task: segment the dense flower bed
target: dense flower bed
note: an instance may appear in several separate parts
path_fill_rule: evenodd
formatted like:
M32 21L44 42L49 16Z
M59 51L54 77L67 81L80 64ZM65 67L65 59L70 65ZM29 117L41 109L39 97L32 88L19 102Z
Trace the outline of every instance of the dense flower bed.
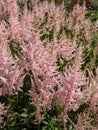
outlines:
M78 4L75 5L72 11L68 13L66 10L66 6L63 0L60 5L55 5L55 1L47 2L48 1L37 2L33 1L33 4L29 2L20 2L16 0L5 0L0 2L0 69L0 102L1 100L0 109L0 116L1 128L5 130L13 130L14 127L17 130L26 130L30 129L41 130L52 129L63 130L68 130L87 130L85 129L93 130L97 128L98 119L97 115L98 115L98 58L98 34L97 30L96 25L92 23L90 19L85 17L86 12L86 8L85 3L81 6ZM51 122L49 125L49 121ZM55 123L54 125L51 123Z

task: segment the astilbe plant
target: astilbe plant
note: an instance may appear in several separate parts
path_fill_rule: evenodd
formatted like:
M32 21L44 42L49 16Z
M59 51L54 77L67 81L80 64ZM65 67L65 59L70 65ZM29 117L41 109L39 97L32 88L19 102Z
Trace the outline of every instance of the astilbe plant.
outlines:
M22 89L21 88L23 83L23 77L25 77L21 74L23 74L23 70L18 66L17 61L18 60L14 60L13 55L12 57L11 52L9 48L9 44L11 39L9 39L10 35L10 33L8 25L4 20L5 19L1 19L0 24L0 96L4 96L13 94L17 93L17 92ZM0 115L1 116L0 119L1 119L3 113L4 107L3 109L4 105L1 104L0 107L0 111L2 111ZM5 7L6 3L1 2L3 10ZM6 9L1 11L5 11L4 12L5 15L7 10ZM1 16L0 16L1 18L3 17Z
M71 110L76 111L79 107L81 103L86 102L86 103L90 102L90 106L92 110L96 111L95 107L97 103L98 96L96 85L97 87L97 78L90 78L90 85L88 82L89 78L85 75L87 68L83 70L82 68L84 63L84 52L85 48L89 49L89 42L92 38L92 32L95 32L94 28L89 19L85 19L85 15L86 9L85 4L82 6L76 5L70 15L66 18L65 13L66 9L63 2L62 2L60 6L55 5L54 0L49 3L46 1L41 2L43 3L38 2L34 3L29 11L25 3L22 11L20 11L20 7L21 2L14 0L6 0L3 2L1 2L2 12L0 15L0 76L0 96L5 95L15 94L22 89L24 76L27 74L29 75L31 80L32 86L29 93L31 98L30 99L32 103L36 108L35 115L35 122L41 123L48 111L52 109L53 102L62 109L62 111L58 118L64 121L65 125L69 119L68 114ZM84 45L83 41L81 41L80 37L84 32L85 41L87 41L87 45ZM14 56L13 52L16 48L16 53ZM91 92L88 95L87 92ZM63 70L61 69L63 65ZM3 12L4 18L2 15ZM19 46L19 48L16 47Z
M9 47L8 43L9 44L10 39L8 39L9 35L8 31L6 29L6 24L2 22L1 21L0 28L0 62L1 60L0 65L0 87L1 85L0 90L0 95L12 94L18 92L16 91L20 90L20 87L18 86L22 86L23 74L22 76L23 71L22 70L17 64L17 60L14 60L12 56L10 51Z
M73 66L75 73L73 72L69 72L69 78L68 75L65 77L59 72L57 72L58 66L56 66L56 64L57 56L60 55L64 57L68 61L72 59L72 55L74 55L75 51L76 48L77 50L76 40L74 37L71 41L71 39L63 39L64 35L58 38L56 32L58 33L59 32L55 31L54 36L52 40L46 39L42 41L40 39L38 28L37 29L34 36L34 32L33 30L34 39L31 41L29 41L29 45L24 43L21 47L23 48L22 56L24 56L22 59L22 60L25 58L29 60L27 64L26 62L26 67L28 67L28 70L32 70L32 75L33 84L32 89L30 92L32 98L34 103L37 107L37 116L35 116L39 119L41 113L45 112L46 110L51 109L52 105L52 100L55 99L57 105L61 106L64 109L66 109L66 113L63 114L65 114L72 109L75 109L77 105L77 99L73 100L75 99L77 94L80 94L83 97L82 92L78 93L75 95L75 92L78 88L80 84L81 87L80 81L84 80L85 80L85 78L83 79L82 78L79 80L80 76L82 72L79 72L80 70L80 66L78 63L77 67L73 65ZM49 18L47 18L50 22L50 18L52 23L54 21L58 18L53 18L51 19L49 10L45 10ZM48 21L45 26L49 26L48 29L52 28L55 30L55 24L48 24L47 25ZM52 3L53 8L55 12L55 14L59 7L55 7L55 5L56 4ZM37 21L41 19L42 18L38 19L40 17L41 17L41 13L39 17L39 15L37 14L39 11L38 12L36 8L36 16L38 16ZM57 92L55 92L54 87L55 86L59 87L58 88ZM81 57L82 59L81 55L78 60L76 60L81 62ZM45 3L48 7L48 3L46 2ZM72 81L73 77L75 78L73 82ZM84 86L85 85L85 81L82 85ZM28 45L30 49L27 49L27 47ZM49 5L48 9L50 9L49 7L52 5ZM44 46L44 45L46 41L46 46ZM72 101L72 105L70 107L70 105ZM43 13L42 11L42 15L44 16ZM64 56L64 52L65 50L65 54ZM25 57L28 56L29 54L29 57ZM79 73L79 76L77 76L78 74ZM23 60L22 62L22 63L24 62ZM77 83L78 81L80 82L78 83ZM82 98L81 96L80 100ZM42 5L40 8L41 9ZM76 83L76 88L75 86ZM69 107L64 107L67 106ZM73 91L72 89L73 87ZM78 98L79 95L77 97Z

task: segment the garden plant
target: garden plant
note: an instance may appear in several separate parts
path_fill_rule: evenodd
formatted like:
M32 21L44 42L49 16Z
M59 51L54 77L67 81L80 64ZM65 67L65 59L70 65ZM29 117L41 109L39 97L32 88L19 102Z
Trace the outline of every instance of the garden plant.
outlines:
M98 130L98 23L96 22L98 18L98 6L91 1L89 5L86 0L82 1L77 1L73 6L72 1L68 0L63 1L59 0L40 0L42 1L34 0L0 0L0 129L3 130Z

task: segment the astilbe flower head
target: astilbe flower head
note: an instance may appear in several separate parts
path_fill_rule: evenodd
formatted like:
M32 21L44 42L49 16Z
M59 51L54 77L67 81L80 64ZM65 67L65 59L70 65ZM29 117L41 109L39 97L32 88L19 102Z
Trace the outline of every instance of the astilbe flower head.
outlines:
M77 119L77 124L75 125L75 129L78 130L83 130L87 129L96 130L94 126L93 127L92 123L94 119L92 117L92 113L89 109L85 109L83 113L78 114Z
M0 103L0 125L3 121L3 115L5 115L7 111L7 108L4 106L5 105Z
M89 72L90 81L88 91L88 101L90 102L89 106L90 104L90 109L95 112L97 113L98 111L98 84L97 86L98 82L98 68L96 68L96 76L93 75L92 72Z
M63 120L66 120L67 118L67 112L71 110L77 110L77 109L81 103L82 100L85 96L86 89L85 86L87 85L86 82L86 78L84 74L81 69L81 65L83 61L82 60L82 49L81 51L82 47L78 48L75 59L75 61L72 66L70 70L69 68L66 74L65 72L65 76L62 76L60 82L61 80L61 86L58 86L58 90L55 94L55 100L57 105L61 106L64 110L61 114L61 115L60 119L62 116ZM63 117L64 114L66 119L64 119L64 115Z
M21 88L23 83L23 77L25 77L21 74L23 74L23 70L18 66L16 60L15 63L11 55L8 50L8 48L6 48L6 49L1 46L0 47L0 95L11 94L16 93L20 90L20 86ZM4 50L1 50L2 49Z
M6 5L4 1L0 1L0 20L4 19L2 20L4 20L5 17L6 19L7 13Z
M82 33L85 34L84 36L87 41L91 40L93 35L92 34L95 29L94 28L90 20L88 18L87 20L85 16L86 12L86 8L85 3L81 6L78 4L75 5L72 12L71 12L69 16L66 20L65 23L66 21L66 26L73 31L75 35L79 37L79 35L80 37Z
M18 86L22 86L23 80L23 75L22 77L23 69L21 69L18 65L17 59L16 61L11 54L11 52L9 48L9 44L11 40L10 38L9 40L10 35L8 25L6 22L2 21L0 24L0 95L10 94L15 93L19 90L20 90L20 87Z
M34 5L33 9L33 13L35 17L34 18L36 19L36 23L39 25L40 25L45 15L48 16L48 20L47 18L48 22L46 24L46 28L43 29L43 31L45 31L47 27L47 29L52 29L50 28L54 27L56 32L57 32L59 31L61 26L63 26L64 22L64 16L65 10L64 12L65 8L63 1L62 4L60 6L56 6L54 0L49 3L47 0L40 2L39 3Z
M5 42L7 42L8 41L9 33L7 29L7 25L5 21L2 20L0 23L0 42L2 45L2 41Z

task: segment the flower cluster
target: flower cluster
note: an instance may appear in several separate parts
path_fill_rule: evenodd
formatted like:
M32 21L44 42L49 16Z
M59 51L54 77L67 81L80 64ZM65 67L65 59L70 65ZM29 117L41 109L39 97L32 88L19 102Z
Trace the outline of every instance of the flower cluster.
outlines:
M0 96L9 94L15 94L22 89L24 76L27 74L29 75L32 83L32 87L30 91L30 95L32 104L35 105L36 109L35 115L36 119L39 123L44 119L47 111L52 109L52 104L54 100L56 105L62 108L62 112L60 116L65 122L68 118L67 113L72 110L74 111L78 109L80 104L84 101L90 102L90 107L96 111L97 111L96 104L98 104L97 100L98 98L97 77L91 79L89 85L88 78L85 73L85 69L82 69L84 62L84 57L83 52L84 54L85 47L89 48L89 42L91 39L94 28L89 19L85 19L85 14L86 10L85 5L81 6L77 4L76 5L73 10L70 14L69 17L65 16L65 7L63 1L60 6L56 6L54 0L49 3L46 1L41 2L43 3L32 1L32 10L28 10L27 6L25 4L23 9L21 12L19 6L21 2L14 0L6 0L0 3L0 9L2 13L0 13ZM79 36L85 32L85 41L87 41L87 45L84 46ZM15 57L13 54L15 48L16 52ZM2 104L0 107L2 108ZM89 92L89 94L86 93Z

